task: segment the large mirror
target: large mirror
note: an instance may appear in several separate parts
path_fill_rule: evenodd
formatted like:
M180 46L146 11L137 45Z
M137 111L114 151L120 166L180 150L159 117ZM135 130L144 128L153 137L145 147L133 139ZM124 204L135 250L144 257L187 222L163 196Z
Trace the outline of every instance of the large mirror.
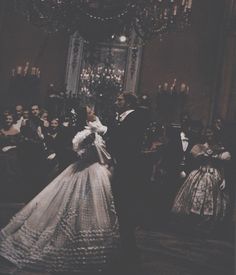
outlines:
M88 104L93 105L102 119L106 119L112 111L110 108L114 99L119 91L126 90L136 93L138 89L138 83L139 73L142 51L142 47L134 45L137 43L134 33L128 38L125 35L117 37L113 36L111 40L105 43L87 43L77 32L71 36L68 54L66 81L67 93L74 98L78 100L79 104Z

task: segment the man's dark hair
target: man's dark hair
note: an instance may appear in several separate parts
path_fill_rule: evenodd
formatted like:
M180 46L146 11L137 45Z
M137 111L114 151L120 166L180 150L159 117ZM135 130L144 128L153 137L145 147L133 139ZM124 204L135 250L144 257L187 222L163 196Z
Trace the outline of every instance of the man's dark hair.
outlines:
M83 130L86 125L87 115L87 110L85 106L78 108L77 112L76 113L77 119L76 124L78 132L79 131Z
M136 109L138 101L136 95L132 94L134 93L128 92L126 92L126 91L122 93L123 96L126 103L129 107L134 109L135 107Z

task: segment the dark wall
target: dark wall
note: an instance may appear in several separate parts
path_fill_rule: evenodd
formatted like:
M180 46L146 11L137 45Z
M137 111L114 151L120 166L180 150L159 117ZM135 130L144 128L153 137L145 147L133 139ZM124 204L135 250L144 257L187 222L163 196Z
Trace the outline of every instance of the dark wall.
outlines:
M188 83L190 87L190 92L185 109L196 119L203 119L206 125L211 118L213 99L217 88L215 84L218 72L218 65L219 45L221 29L225 6L225 1L203 0L193 1L192 25L187 31L180 33L170 34L164 37L162 41L157 38L145 45L141 70L140 93L150 93L155 102L157 89L157 85L165 82L169 82L177 77L177 81Z
M221 47L220 62L220 72L218 80L219 84L219 89L216 95L215 108L215 113L225 119L231 121L236 119L236 82L235 78L236 72L236 0L229 0L227 9L225 13L225 17L221 41Z
M39 67L41 71L41 77L40 90L41 100L43 99L49 84L54 83L56 88L60 89L63 88L64 82L69 36L65 34L58 34L48 35L44 32L26 22L24 17L11 13L6 9L1 21L0 30L0 89L1 105L5 104L8 91L9 93L10 76L12 68L16 66L24 66L27 61L30 62L30 65Z

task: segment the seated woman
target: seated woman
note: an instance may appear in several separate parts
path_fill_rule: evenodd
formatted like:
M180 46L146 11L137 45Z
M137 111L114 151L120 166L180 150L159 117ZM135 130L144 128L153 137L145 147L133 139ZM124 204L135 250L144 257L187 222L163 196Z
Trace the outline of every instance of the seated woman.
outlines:
M0 130L0 166L1 184L2 182L1 191L1 201L7 201L16 202L20 200L19 192L22 188L21 183L22 185L22 172L20 167L20 163L18 153L18 146L22 139L22 137L18 130L13 126L14 120L12 114L6 114L3 119L3 126Z
M210 231L214 228L217 223L223 220L227 213L229 205L229 197L225 190L224 163L231 158L230 154L222 145L218 143L211 128L207 128L205 132L205 142L194 146L191 151L192 156L198 161L198 169L192 171L187 178L181 187L175 199L172 211L177 214L190 217L193 219L193 225L199 225L203 230Z

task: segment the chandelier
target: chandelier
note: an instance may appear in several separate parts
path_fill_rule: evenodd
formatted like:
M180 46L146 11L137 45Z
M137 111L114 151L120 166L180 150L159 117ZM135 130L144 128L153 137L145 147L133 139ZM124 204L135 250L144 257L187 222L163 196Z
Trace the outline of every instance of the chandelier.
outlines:
M178 31L190 26L190 18L192 7L192 0L151 0L147 1L143 1L137 6L136 11L136 15L134 19L134 28L139 37L144 41L148 41L157 35L161 35L171 31Z
M27 20L43 29L47 32L52 32L65 31L71 33L78 31L85 40L89 41L93 40L98 41L103 41L115 35L123 34L127 35L130 31L130 29L134 29L136 34L143 43L150 40L157 35L161 35L171 31L181 30L190 25L190 21L192 8L192 0L118 0L62 0L15 0L15 10L25 15Z
M121 92L124 78L124 70L119 70L121 69L116 70L111 66L91 66L91 65L86 68L82 69L82 71L80 77L81 81L80 86L80 93L84 94L88 97L92 97L101 86L100 92L98 95L99 97L103 97L107 87L111 86L115 86L112 88L116 88L119 92L120 90Z
M85 64L81 71L80 78L80 82L78 92L78 96L80 104L84 105L95 106L96 112L103 121L113 113L113 104L118 93L122 91L124 82L124 78L125 74L124 70L115 65L115 61L110 48L107 56L104 60L100 59L100 60L94 63L89 62Z

